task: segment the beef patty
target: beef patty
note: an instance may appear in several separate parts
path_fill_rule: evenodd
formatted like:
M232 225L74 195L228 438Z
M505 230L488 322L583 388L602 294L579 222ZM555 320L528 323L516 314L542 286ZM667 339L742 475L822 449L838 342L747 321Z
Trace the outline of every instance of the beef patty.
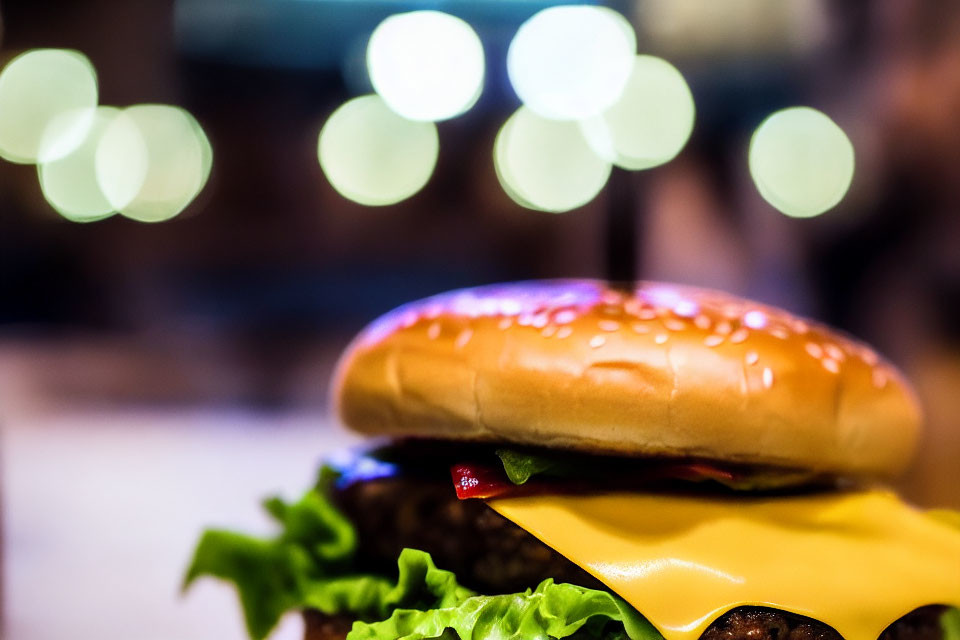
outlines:
M599 581L549 547L491 509L481 500L458 500L449 477L394 477L355 483L333 495L334 501L356 527L360 552L359 563L363 569L391 574L396 572L396 560L401 550L407 547L424 550L432 555L438 567L453 571L462 584L481 593L512 593L534 587L547 577L592 588L604 588Z
M430 552L438 567L453 571L462 584L481 593L493 594L518 592L534 586L546 578L598 589L605 588L599 581L524 530L491 509L481 500L458 500L450 480L439 477L394 477L355 483L334 493L333 500L355 525L358 534L359 552L358 563L365 569L392 574L396 569L396 558L405 546ZM759 607L739 607L719 618L701 635L701 640L843 640L833 628L810 618ZM931 606L919 609L894 622L878 640L943 640L939 620L943 607ZM314 611L306 611L306 640L344 640L352 620L341 616L326 616Z

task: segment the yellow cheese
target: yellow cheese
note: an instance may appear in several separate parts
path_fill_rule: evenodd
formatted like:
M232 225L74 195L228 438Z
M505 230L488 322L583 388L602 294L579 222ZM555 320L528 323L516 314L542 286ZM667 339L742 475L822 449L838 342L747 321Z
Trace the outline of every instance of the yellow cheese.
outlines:
M887 625L916 608L928 604L960 605L960 531L904 504L891 492L880 490L800 496L735 498L627 493L500 498L488 501L491 507L599 579L636 608L669 640L695 640L718 616L740 605L767 606L811 617L835 628L847 640L876 640Z

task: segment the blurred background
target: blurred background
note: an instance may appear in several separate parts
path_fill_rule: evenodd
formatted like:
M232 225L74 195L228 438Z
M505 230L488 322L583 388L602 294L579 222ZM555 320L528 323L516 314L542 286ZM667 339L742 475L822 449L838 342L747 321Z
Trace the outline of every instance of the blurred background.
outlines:
M875 344L917 383L929 425L916 465L899 487L919 505L960 506L960 156L960 4L930 0L882 0L877 2L636 0L608 3L633 25L637 52L665 58L685 77L696 108L692 132L656 166L633 171L604 164L594 192L551 210L515 193L493 158L498 131L522 103L508 68L508 49L521 24L552 3L546 0L158 0L2 1L1 63L39 47L81 51L95 70L99 105L163 104L178 108L200 137L199 177L185 199L150 222L129 208L107 218L78 224L55 200L34 163L0 162L0 538L3 542L2 637L11 639L82 638L240 638L244 634L231 592L220 584L201 584L180 599L178 581L200 527L209 524L265 530L256 499L274 491L294 495L309 483L323 452L353 441L326 416L326 384L337 355L366 321L402 302L452 288L515 279L630 275L724 289L827 321ZM462 18L478 34L486 64L480 90L463 114L437 122L437 157L419 184L385 206L366 206L334 186L337 157L318 162L318 136L331 114L347 101L373 91L365 56L372 31L391 14L420 9L440 10ZM809 218L785 215L761 195L747 158L752 135L768 115L794 105L809 105L828 115L852 141L857 165L848 194L838 205ZM290 619L276 637L297 638L299 621ZM4 129L5 85L0 77L0 138Z

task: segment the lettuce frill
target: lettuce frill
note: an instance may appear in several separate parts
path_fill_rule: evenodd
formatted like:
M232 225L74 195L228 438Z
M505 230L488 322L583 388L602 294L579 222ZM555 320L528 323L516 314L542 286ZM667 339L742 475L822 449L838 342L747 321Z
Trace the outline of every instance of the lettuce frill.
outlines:
M396 578L356 572L354 560L357 545L354 527L332 504L325 494L333 476L324 470L319 487L292 504L273 497L263 504L280 526L280 534L267 540L223 530L207 530L201 538L184 580L184 589L202 576L216 577L236 585L249 635L253 640L265 639L285 612L312 608L329 615L342 614L357 618L347 640L417 640L455 635L461 640L562 639L575 635L579 638L602 640L662 640L662 636L633 608L609 592L546 580L532 590L516 594L479 595L459 584L453 573L437 568L428 552L405 548L398 557Z

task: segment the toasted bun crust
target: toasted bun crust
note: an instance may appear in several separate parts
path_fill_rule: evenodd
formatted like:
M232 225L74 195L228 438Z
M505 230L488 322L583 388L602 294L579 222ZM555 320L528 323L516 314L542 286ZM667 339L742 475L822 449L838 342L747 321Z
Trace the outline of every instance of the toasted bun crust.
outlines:
M378 319L356 338L339 363L333 399L344 424L366 434L509 442L624 455L697 457L734 462L764 464L848 475L891 476L904 469L916 444L921 416L914 394L901 375L870 348L824 326L803 320L785 311L718 292L657 283L640 283L634 291L622 292L595 281L543 281L488 286L451 292L406 305Z

